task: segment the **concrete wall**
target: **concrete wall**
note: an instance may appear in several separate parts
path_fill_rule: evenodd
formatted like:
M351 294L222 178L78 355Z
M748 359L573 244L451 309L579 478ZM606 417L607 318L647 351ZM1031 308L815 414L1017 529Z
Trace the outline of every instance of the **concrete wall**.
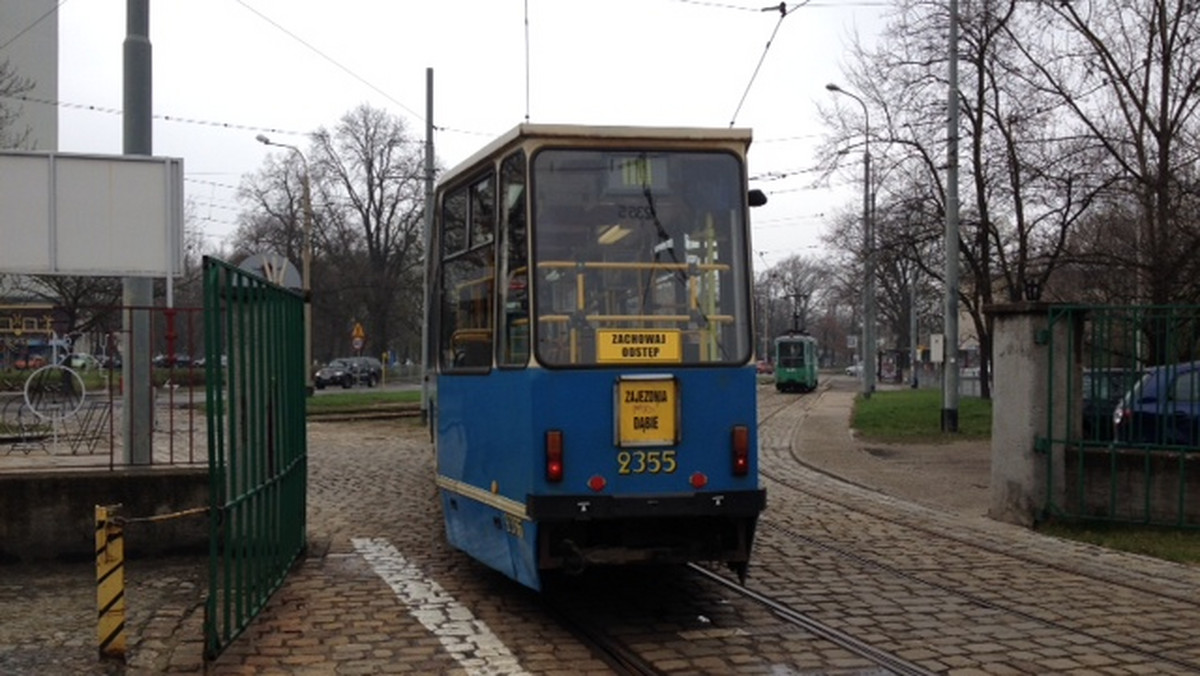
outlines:
M1051 367L1050 345L1039 339L1039 334L1048 330L1049 305L1029 302L988 307L987 311L994 321L993 338L993 410L989 516L997 520L1031 527L1050 496L1061 502L1063 487L1063 449L1036 448L1037 437L1045 435L1051 401L1066 402L1066 385L1071 366L1061 354L1053 362L1055 387L1062 392L1048 393L1048 372ZM1075 332L1064 322L1057 322L1050 337L1054 345L1065 346ZM1052 425L1065 426L1071 417L1056 411ZM1066 428L1054 431L1057 438L1066 437ZM1052 454L1048 465L1046 453Z
M174 513L208 505L209 488L207 468L172 468L160 468L49 472L0 475L0 563L93 559L95 547L95 505L123 505L116 514L128 519ZM209 522L206 513L156 522L127 524L124 534L126 556L130 558L204 552L208 549Z

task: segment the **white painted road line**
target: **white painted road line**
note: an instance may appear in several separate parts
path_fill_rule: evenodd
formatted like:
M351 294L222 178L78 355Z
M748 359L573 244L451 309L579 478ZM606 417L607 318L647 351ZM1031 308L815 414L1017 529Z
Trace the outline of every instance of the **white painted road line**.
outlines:
M518 660L481 619L475 618L469 609L460 604L434 581L425 577L417 567L412 564L386 539L374 538L356 538L351 541L357 550L409 609L410 614L439 639L448 652L468 673L484 675L520 675L529 673L522 669Z

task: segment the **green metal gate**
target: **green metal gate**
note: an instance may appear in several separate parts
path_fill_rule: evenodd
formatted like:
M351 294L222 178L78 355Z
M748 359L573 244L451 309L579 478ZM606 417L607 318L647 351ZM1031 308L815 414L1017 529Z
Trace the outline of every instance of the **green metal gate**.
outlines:
M1046 419L1036 446L1047 462L1045 515L1071 519L1194 528L1200 527L1200 363L1200 306L1066 306L1051 307L1046 331L1038 335L1038 341L1048 344L1050 357L1046 383L1048 390Z
M283 582L291 566L305 548L307 469L303 303L302 296L218 260L204 258L204 316L211 515L209 593L205 613L205 658L212 660L244 630Z

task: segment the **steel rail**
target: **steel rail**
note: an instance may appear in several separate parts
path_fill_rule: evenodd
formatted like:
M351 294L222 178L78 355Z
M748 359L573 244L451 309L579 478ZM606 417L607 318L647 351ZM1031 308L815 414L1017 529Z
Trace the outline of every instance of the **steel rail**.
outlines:
M844 632L774 600L763 594L743 586L734 581L694 563L688 563L689 568L727 589L769 608L782 619L891 671L902 676L931 676L936 673L854 637Z

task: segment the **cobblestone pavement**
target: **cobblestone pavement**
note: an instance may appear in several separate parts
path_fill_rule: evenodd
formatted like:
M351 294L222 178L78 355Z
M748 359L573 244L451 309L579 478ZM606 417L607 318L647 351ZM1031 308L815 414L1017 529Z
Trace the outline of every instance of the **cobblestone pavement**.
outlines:
M1158 640L1164 651L1200 665L1200 643L1196 605L1184 601L1200 597L1200 570L1051 539L987 519L988 443L961 443L933 446L859 444L847 427L854 391L837 385L814 396L778 400L771 389L760 390L760 410L788 407L762 434L764 482L769 496L749 579L753 587L790 590L787 601L942 673L1186 673L1186 669L1125 648L1094 649L1112 641ZM0 674L265 674L474 673L605 674L611 670L540 609L537 598L446 547L434 501L433 458L426 431L406 421L363 421L351 423L310 423L309 551L255 622L207 670L200 653L207 562L195 560L137 560L134 535L130 535L127 596L130 649L127 666L96 658L94 566L91 562L0 568ZM728 630L728 644L697 641L678 647L665 628L644 637L674 673L722 673L741 664L760 673L877 673L855 662L809 654L811 641L762 613L753 616L763 641L749 643L743 632ZM437 588L400 579L407 568L376 563L390 554L404 554ZM431 631L429 621L458 618L464 629L456 638ZM489 626L492 644L467 639L469 627Z
M1200 569L1039 535L1027 529L987 519L987 446L965 443L920 446L858 444L845 426L855 394L845 387L821 392L813 407L787 407L763 430L761 464L769 498L756 545L757 562L750 586L785 590L790 606L806 609L843 630L874 637L878 644L935 672L956 674L1053 673L1199 673L1200 665ZM803 564L769 566L772 550ZM760 410L771 408L774 400L760 392Z

